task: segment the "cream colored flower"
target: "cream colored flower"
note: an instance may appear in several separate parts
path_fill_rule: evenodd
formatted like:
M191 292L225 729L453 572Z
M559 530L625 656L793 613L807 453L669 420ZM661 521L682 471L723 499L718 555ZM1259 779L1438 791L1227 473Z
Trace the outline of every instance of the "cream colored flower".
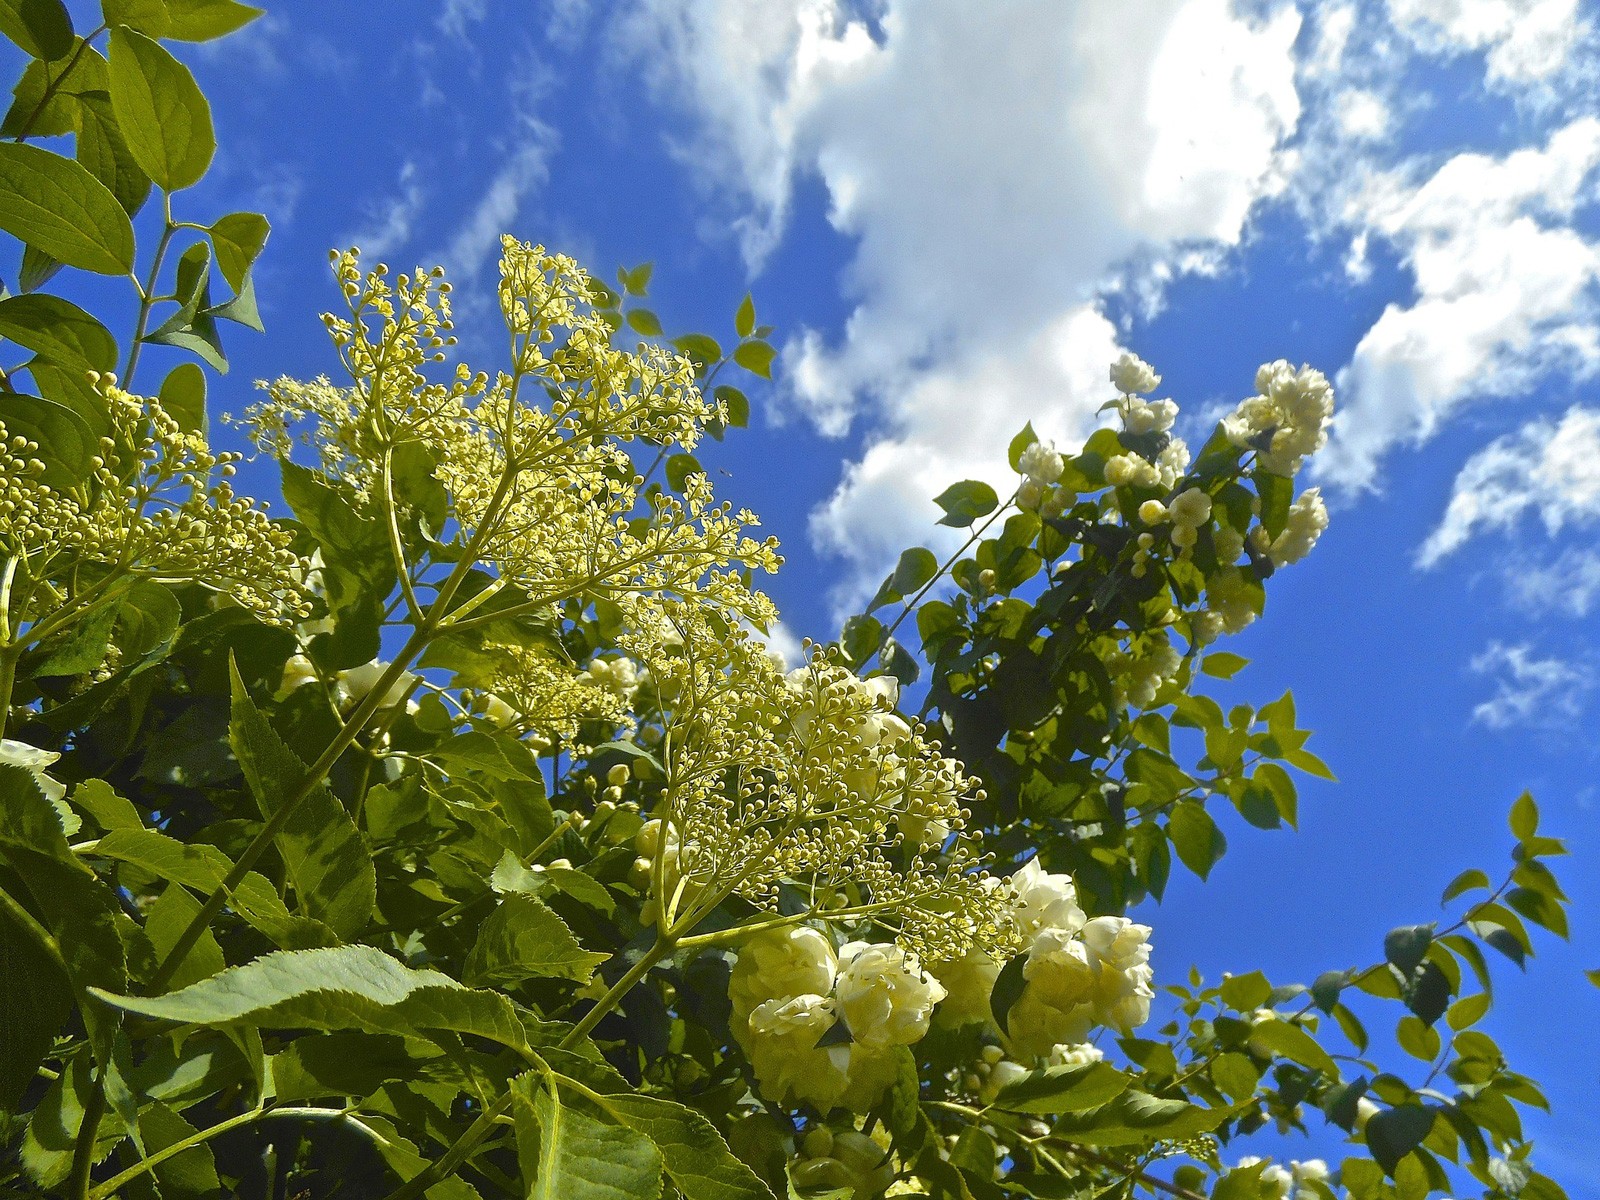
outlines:
M903 948L893 944L855 942L847 944L838 954L839 970L835 987L836 1010L849 1028L855 1041L871 1049L910 1044L920 1040L927 1032L934 1006L947 995L940 982L912 964Z

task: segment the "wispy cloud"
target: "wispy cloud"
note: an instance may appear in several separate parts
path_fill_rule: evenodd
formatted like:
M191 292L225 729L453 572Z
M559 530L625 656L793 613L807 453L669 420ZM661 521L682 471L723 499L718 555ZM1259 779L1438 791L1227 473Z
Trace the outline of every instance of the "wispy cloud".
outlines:
M1559 615L1580 618L1587 616L1600 600L1600 552L1590 549L1568 548L1549 561L1512 563L1505 569L1505 582L1510 598L1518 607L1534 616Z
M1430 567L1460 547L1480 529L1511 530L1527 515L1537 515L1551 535L1570 525L1600 521L1600 409L1572 407L1557 421L1539 418L1515 433L1498 438L1472 457L1458 472L1443 519L1421 548L1418 563Z
M395 195L379 204L369 204L363 216L363 224L347 238L341 239L341 244L357 246L370 262L391 256L411 242L416 222L424 207L425 195L416 161L409 160L403 164L398 176Z
M1554 657L1538 657L1529 644L1508 644L1493 640L1470 664L1473 672L1493 680L1495 695L1473 709L1473 719L1498 730L1518 726L1561 730L1571 726L1581 715L1597 682L1592 662L1570 662Z

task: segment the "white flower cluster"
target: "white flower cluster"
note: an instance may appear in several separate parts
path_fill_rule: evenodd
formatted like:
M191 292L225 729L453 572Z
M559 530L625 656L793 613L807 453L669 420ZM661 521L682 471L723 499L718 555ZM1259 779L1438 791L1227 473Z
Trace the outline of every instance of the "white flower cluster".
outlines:
M1161 377L1150 364L1130 352L1125 352L1110 366L1109 379L1119 392L1127 396L1147 393L1154 390L1160 383Z
M1114 487L1129 486L1170 490L1187 471L1190 463L1190 455L1187 445L1182 439L1173 438L1158 454L1153 462L1137 454L1116 454L1106 461L1103 472L1106 483Z
M1165 630L1157 630L1145 637L1141 644L1124 649L1114 642L1100 657L1112 679L1119 703L1142 709L1150 706L1163 684L1176 676L1182 667L1183 657L1171 643Z
M1301 492L1290 507L1285 529L1263 549L1275 566L1280 567L1297 562L1308 555L1329 523L1328 511L1318 488L1314 487Z
M1027 446L1018 457L1017 470L1023 477L1018 489L1017 504L1021 509L1040 512L1046 516L1058 516L1071 501L1076 494L1057 486L1065 468L1064 458L1051 443L1035 442Z
M1297 370L1282 359L1260 366L1255 381L1258 394L1241 402L1221 424L1227 438L1238 447L1257 447L1260 466L1274 474L1291 477L1299 470L1304 458L1326 445L1328 426L1334 410L1334 393L1323 373L1305 365Z
M1045 1057L1057 1046L1083 1043L1091 1028L1110 1025L1126 1032L1147 1020L1153 992L1148 927L1119 916L1087 918L1077 902L1075 885L1067 874L1046 872L1035 857L1008 880L1016 902L1016 915L1026 955L1023 992L1008 1014L1008 1040L1013 1053L1022 1059ZM953 1022L992 1021L988 998L999 972L999 964L972 955L935 968L950 997L940 1016Z
M945 989L896 945L852 941L837 952L825 934L808 926L796 925L753 934L742 946L730 980L733 1034L748 1056L763 1094L785 1105L809 1104L822 1114L841 1106L861 1113L877 1102L895 1075L893 1048L917 1042L927 1033L934 1007L945 997ZM840 1022L849 1038L827 1045L817 1045Z
M1303 1186L1309 1183L1319 1184L1326 1188L1330 1185L1330 1171L1325 1161L1318 1159L1303 1161L1292 1161L1285 1167L1274 1162L1265 1167L1260 1176L1260 1181L1263 1186L1262 1196L1271 1200L1317 1200L1323 1193ZM1247 1156L1240 1159L1237 1166L1241 1168L1253 1166L1264 1161L1258 1156Z
M378 658L365 664L335 673L331 681L333 699L341 714L347 714L360 704L375 688L391 664ZM320 675L310 657L302 653L293 656L286 661L278 691L281 696L318 680ZM404 671L386 690L379 708L390 708L406 700L408 711L416 711L416 703L408 698L418 678L414 672Z
M639 665L625 655L614 658L595 658L587 666L584 673L589 677L585 682L602 690L611 692L626 704L630 704L639 687L641 676Z

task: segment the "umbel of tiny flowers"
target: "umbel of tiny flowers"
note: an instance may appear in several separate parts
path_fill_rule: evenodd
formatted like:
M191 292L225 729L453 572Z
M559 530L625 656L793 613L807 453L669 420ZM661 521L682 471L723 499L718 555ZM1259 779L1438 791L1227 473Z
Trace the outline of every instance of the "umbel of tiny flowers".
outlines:
M52 484L37 445L7 431L0 417L0 553L7 561L5 608L15 638L33 618L41 619L40 631L58 632L140 580L201 585L277 624L305 614L304 562L290 550L292 534L271 521L257 502L235 495L229 482L240 455L211 452L202 433L186 429L155 400L132 395L117 387L115 376L96 374L89 380L103 401L110 431L102 437L84 478Z

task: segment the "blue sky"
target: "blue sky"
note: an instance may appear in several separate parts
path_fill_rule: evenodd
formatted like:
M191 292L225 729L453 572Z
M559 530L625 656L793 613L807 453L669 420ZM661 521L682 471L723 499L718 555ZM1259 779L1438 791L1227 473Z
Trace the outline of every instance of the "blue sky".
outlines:
M491 284L498 232L546 242L602 270L654 260L653 304L670 329L724 333L747 286L783 349L776 385L757 394L752 429L709 457L730 473L719 490L762 513L790 560L773 588L792 634L829 637L839 611L877 582L898 548L932 538L930 497L956 478L999 475L1006 439L1026 420L1066 444L1093 428L1110 358L1129 347L1158 366L1193 438L1249 390L1257 364L1278 357L1313 363L1338 382L1341 407L1335 439L1314 470L1334 520L1314 555L1273 579L1267 615L1231 646L1257 660L1229 694L1263 703L1291 686L1339 785L1306 784L1299 836L1227 826L1232 850L1207 887L1183 882L1151 913L1159 974L1265 967L1280 982L1372 959L1388 927L1434 917L1439 889L1464 865L1498 870L1508 847L1502 813L1525 786L1575 852L1562 873L1576 904L1572 945L1545 943L1527 979L1506 978L1494 1031L1517 1067L1549 1084L1558 1116L1533 1123L1545 1165L1579 1195L1600 1186L1587 1109L1600 1089L1600 996L1580 974L1600 962L1597 802L1600 610L1600 314L1600 109L1593 16L1572 0L1368 0L1317 4L1067 0L576 0L362 4L278 3L247 33L191 56L217 111L218 167L187 204L199 215L259 206L276 227L257 278L268 334L232 336L233 372L213 392L216 408L243 408L255 377L317 374L334 366L314 314L334 301L325 252L351 242L396 266L444 263L462 301ZM493 368L489 308L461 303L463 344Z

